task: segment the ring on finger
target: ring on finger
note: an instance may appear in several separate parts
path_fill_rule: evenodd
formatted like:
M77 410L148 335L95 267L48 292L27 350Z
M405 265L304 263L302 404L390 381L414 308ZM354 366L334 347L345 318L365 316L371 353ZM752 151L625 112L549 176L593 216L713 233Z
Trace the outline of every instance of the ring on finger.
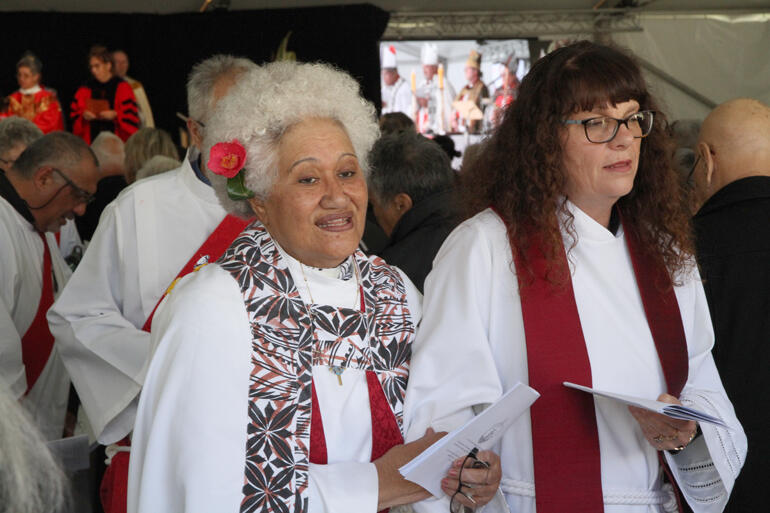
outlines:
M653 437L653 441L658 444L660 444L664 441L665 437L661 434L656 435L658 436Z

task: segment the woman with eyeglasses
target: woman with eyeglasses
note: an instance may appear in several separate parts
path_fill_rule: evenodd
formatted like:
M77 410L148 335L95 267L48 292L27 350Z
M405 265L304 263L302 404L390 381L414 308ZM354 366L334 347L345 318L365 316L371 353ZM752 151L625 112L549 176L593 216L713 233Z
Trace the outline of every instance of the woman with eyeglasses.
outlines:
M413 357L405 413L412 420L406 440L417 437L427 428L452 429L521 380L542 395L504 436L498 448L503 468L502 488L511 510L517 513L592 512L623 513L677 511L681 506L674 484L694 512L722 511L747 453L746 438L720 380L710 352L714 338L707 304L694 260L689 221L672 163L665 116L659 111L634 60L621 50L583 41L555 51L536 62L520 86L517 98L466 179L467 206L473 215L447 238L426 281L421 336ZM563 386L566 381L608 392L690 406L720 418L730 429L671 418ZM446 356L439 362L432 355L439 346Z

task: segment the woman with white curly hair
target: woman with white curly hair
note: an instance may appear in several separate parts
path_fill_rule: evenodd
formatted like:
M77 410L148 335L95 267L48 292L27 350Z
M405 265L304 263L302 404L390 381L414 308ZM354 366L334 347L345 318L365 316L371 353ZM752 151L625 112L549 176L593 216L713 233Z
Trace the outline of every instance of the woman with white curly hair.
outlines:
M357 82L348 75L327 65L279 62L249 72L220 103L205 132L203 163L223 206L233 214L256 217L215 264L204 267L178 283L154 318L151 337L158 348L147 373L134 432L129 485L128 512L373 512L429 497L427 491L401 477L397 469L440 437L430 430L418 441L403 444L402 413L412 344L421 316L421 296L405 274L376 257L368 257L358 250L367 208L367 154L378 135L374 108L360 96ZM480 453L492 468L463 471L463 482L477 483L468 506L487 503L499 484L499 459L493 454ZM455 467L444 480L444 490L451 495L458 487Z

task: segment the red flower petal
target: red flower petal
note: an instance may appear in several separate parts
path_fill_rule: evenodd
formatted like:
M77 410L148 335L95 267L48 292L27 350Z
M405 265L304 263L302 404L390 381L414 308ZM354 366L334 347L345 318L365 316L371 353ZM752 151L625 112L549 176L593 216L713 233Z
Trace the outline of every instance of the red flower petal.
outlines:
M235 177L245 164L246 155L246 151L242 144L237 139L230 142L221 142L214 144L210 150L210 156L207 164L209 168L213 173L230 178Z

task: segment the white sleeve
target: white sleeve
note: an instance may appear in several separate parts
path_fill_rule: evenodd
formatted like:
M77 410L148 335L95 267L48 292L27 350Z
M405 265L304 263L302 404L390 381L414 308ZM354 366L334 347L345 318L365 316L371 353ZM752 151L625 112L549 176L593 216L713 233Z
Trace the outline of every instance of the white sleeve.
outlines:
M13 317L13 311L15 300L15 293L20 287L16 255L9 243L0 247L0 255L2 259L0 266L0 376L9 388L13 396L17 399L21 398L27 388L25 370L22 358L21 338L23 334L18 333ZM4 224L0 223L0 240L7 241L12 240L9 232Z
M135 239L135 235L121 225L120 212L114 202L105 208L91 242L80 264L48 314L49 325L58 345L62 359L74 383L98 440L104 444L114 443L128 434L133 426L136 399L143 383L146 361L149 354L149 334L141 330L143 320L137 319L132 322L124 316L124 301L130 293L139 298L137 279L125 280L126 273L119 272L126 264L126 260L137 261L135 243L132 248L124 242Z
M20 399L27 388L25 370L22 358L21 337L17 331L11 315L11 311L8 305L6 294L2 293L0 297L0 377L9 388L14 398ZM3 285L3 291L12 292L13 288L0 281Z
M489 315L492 305L489 285L493 279L491 247L482 233L463 223L451 233L437 254L432 271L426 279L422 321L412 356L405 408L406 441L411 441L421 437L429 426L440 430L453 429L472 415L470 408L476 405L494 402L502 393L502 386L498 377L489 341ZM468 386L467 373L473 374L473 387Z
M238 511L243 495L247 443L248 409L252 349L250 326L239 288L227 272L214 264L183 277L159 307L153 321L152 339L157 348L149 364L145 384L139 402L131 451L128 487L128 512L198 513Z
M374 463L346 462L325 465L309 464L309 504L308 513L373 513L377 512L378 496L378 476Z
M682 312L683 319L692 316L693 322L685 327L689 352L689 371L688 380L680 396L682 403L722 419L731 429L720 428L708 423L700 423L703 436L697 439L683 451L676 455L664 453L671 469L688 503L695 513L717 513L723 510L739 472L744 463L747 450L747 438L736 416L732 405L725 392L711 353L714 336L707 303L699 275L695 270L693 280L686 286L690 301L680 301L680 305L692 304L692 312Z
M412 356L405 408L406 441L412 441L422 436L428 427L447 431L458 427L473 416L472 407L493 402L500 397L502 390L488 339L489 314L492 304L489 285L492 279L492 248L483 233L466 223L450 234L435 258L433 269L426 280L422 322ZM412 505L416 512L445 513L448 509L448 498L444 496L438 499L431 498ZM468 374L473 375L473 386L469 386Z

